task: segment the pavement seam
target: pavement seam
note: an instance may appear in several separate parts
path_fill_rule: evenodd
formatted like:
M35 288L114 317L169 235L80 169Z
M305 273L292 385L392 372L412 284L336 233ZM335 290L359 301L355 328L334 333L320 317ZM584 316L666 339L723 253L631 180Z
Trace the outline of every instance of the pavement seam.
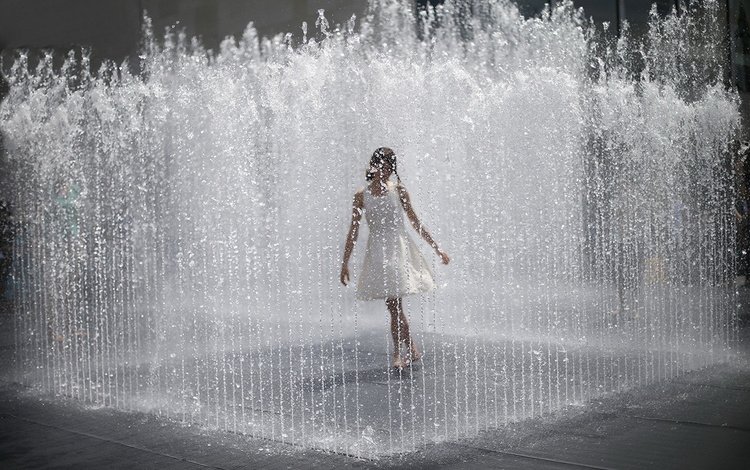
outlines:
M624 417L634 419L651 421L662 422L666 422L676 424L706 427L741 431L746 432L750 432L750 428L741 427L737 426L723 425L684 420L679 420L667 418L652 417L635 415L623 415Z
M617 470L609 467L594 466L587 464L556 459L547 457L537 456L530 454L492 449L483 447L462 445L464 447L481 451L488 453L492 453L518 457L539 461L543 461L576 467L597 470Z
M728 386L705 383L702 383L678 381L673 381L673 383L677 384L693 386L702 387L716 388L720 389L741 391L750 392L750 387L734 386Z
M115 444L130 448L176 460L181 462L185 462L207 468L211 468L221 470L227 470L222 467L218 467L205 464L185 458L180 457L156 451L150 449L116 440L102 437L87 433L49 424L7 413L0 413L0 416L4 416L38 425L41 426L87 437L101 441Z

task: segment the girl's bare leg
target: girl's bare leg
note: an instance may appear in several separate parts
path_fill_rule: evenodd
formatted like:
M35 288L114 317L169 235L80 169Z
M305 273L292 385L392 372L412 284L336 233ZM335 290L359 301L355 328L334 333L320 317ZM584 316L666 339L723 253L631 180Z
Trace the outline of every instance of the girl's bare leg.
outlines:
M402 308L401 311L401 318L404 325L406 325L406 333L408 337L408 343L409 349L408 362L415 362L421 360L421 354L418 348L416 343L410 335L408 324Z
M400 303L398 298L390 298L385 301L390 315L390 325L394 348L392 363L394 368L403 368L405 364L402 359L400 353L400 345L404 337L400 324L399 311L400 313L399 303Z
M415 342L410 335L409 325L404 313L401 298L391 298L386 300L391 320L391 329L394 345L394 350L393 363L394 367L402 367L406 365L400 354L400 347L402 343L406 344L409 348L408 360L412 362L420 360L421 356Z

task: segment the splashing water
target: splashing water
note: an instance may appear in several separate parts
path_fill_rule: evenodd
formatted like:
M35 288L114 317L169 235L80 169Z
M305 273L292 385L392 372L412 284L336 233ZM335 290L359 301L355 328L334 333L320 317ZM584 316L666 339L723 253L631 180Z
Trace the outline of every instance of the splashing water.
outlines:
M503 1L478 2L468 11L453 3L417 16L401 1L375 1L365 19L331 30L322 10L315 24L321 34L294 47L287 36L259 40L251 24L239 40L226 39L215 54L171 31L162 44L153 39L147 20L139 75L107 63L94 75L73 54L59 71L47 55L33 71L22 53L10 67L11 92L0 109L0 120L12 166L18 229L14 244L18 381L89 403L152 412L172 419L365 457L411 450L429 441L458 438L610 393L677 376L687 370L730 359L736 334L730 144L740 125L736 95L722 89L719 59L691 64L685 50L719 44L710 14L654 17L644 47L624 35L618 42L597 34L567 2L534 19L524 19L513 6ZM432 259L439 289L404 301L425 356L421 366L389 374L387 315L382 302L357 303L352 290L337 283L353 193L361 186L369 153L383 144L397 149L400 173L420 217L453 261L447 267ZM359 270L366 228L355 250L354 281ZM706 32L699 40L679 34L688 26ZM699 57L721 57L719 45Z

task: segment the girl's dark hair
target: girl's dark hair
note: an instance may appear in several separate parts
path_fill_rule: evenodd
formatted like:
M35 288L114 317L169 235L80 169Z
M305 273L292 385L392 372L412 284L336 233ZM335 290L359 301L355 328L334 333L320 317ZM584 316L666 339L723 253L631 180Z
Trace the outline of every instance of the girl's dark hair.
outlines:
M393 169L399 183L401 182L397 170L397 164L395 152L391 148L385 147L379 147L372 155L370 161L370 167L374 166L379 166L386 163ZM368 168L366 171L366 180L371 181L374 175Z

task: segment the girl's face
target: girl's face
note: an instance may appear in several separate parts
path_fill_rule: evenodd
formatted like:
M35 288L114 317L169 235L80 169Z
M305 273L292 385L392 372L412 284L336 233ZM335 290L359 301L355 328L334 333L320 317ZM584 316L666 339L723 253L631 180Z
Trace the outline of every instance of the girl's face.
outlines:
M393 170L389 163L382 161L380 162L371 162L370 168L370 172L373 176L374 179L383 181L387 180L392 175Z

